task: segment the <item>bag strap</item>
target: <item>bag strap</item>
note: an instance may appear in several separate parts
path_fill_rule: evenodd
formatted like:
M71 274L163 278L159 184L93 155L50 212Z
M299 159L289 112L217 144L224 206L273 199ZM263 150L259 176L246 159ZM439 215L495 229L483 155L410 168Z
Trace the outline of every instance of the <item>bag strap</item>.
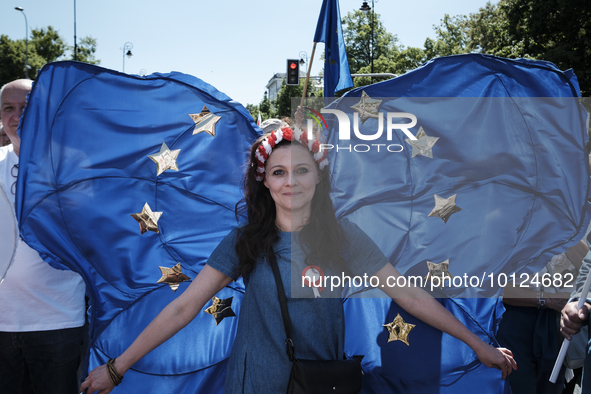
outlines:
M290 361L293 362L295 359L295 350L293 342L291 338L291 326L289 318L287 306L287 302L283 285L278 266L276 261L273 261L276 259L268 259L271 266L276 284L281 311L285 330L286 334L286 339L287 353Z

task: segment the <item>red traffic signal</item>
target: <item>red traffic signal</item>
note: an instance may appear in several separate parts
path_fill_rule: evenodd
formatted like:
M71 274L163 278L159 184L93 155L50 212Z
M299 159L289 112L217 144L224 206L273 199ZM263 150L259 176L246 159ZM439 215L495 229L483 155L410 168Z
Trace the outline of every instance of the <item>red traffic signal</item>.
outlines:
M299 85L299 60L293 59L288 59L287 62L287 68L286 85Z

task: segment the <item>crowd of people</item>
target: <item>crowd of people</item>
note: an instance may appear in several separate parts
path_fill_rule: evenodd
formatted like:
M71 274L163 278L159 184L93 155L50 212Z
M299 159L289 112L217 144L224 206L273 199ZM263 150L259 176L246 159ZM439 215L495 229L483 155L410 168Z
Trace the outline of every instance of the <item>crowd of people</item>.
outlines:
M298 276L307 266L320 266L327 275L347 274L377 276L381 282L400 275L370 238L352 222L337 219L330 197L330 182L326 154L318 153L296 115L296 120L268 120L262 124L263 134L252 146L244 181L244 200L235 208L246 213L247 222L241 223L224 238L186 290L163 310L122 354L90 372L80 387L78 374L85 319L84 282L78 274L53 268L20 239L14 261L0 286L0 393L109 393L136 362L192 321L209 299L234 280L242 276L247 284L240 312L237 333L226 373L225 392L264 393L286 392L292 363L286 352L284 324L279 303L277 297L273 266L277 266L283 282L288 283L294 273ZM530 355L547 345L526 343L521 338L528 338L544 324L544 335L541 340L553 348L559 346L556 313L562 312L562 333L569 339L587 320L591 300L581 311L576 308L575 298L566 304L567 294L562 294L562 301L539 292L530 296L506 296L507 315L500 328L499 342L508 348L494 348L470 331L446 309L422 289L407 287L386 287L384 292L407 311L428 324L461 340L469 346L484 365L501 370L498 377L508 377L515 393L559 393L565 384L545 385L548 363ZM293 330L296 357L304 359L342 359L344 351L344 322L342 301L337 298L316 298L312 288L302 288L303 293L294 297L286 286L287 306ZM15 80L0 89L0 119L9 143L0 148L0 187L11 200L13 213L17 187L20 141L17 130L31 85L30 80ZM576 267L582 263L578 292L591 263L591 258L582 258L589 248L583 243L563 255ZM591 394L591 375L583 378L583 389ZM308 330L315 326L314 336ZM515 327L522 329L517 337Z

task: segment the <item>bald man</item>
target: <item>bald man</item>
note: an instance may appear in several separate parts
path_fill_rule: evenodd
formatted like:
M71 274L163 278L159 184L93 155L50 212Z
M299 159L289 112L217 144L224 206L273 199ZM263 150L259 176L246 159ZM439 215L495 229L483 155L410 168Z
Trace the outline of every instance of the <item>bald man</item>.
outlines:
M85 313L85 284L77 273L55 269L41 259L37 252L19 240L14 261L0 286L0 394L33 393L57 393L61 394L78 393L77 369L80 363L80 347L82 342ZM17 132L21 116L26 105L27 95L31 90L32 81L21 79L5 84L0 90L0 119L11 144L0 148L0 185L11 202L13 214L18 172L18 158L20 151L20 139ZM1 205L0 209L11 209Z

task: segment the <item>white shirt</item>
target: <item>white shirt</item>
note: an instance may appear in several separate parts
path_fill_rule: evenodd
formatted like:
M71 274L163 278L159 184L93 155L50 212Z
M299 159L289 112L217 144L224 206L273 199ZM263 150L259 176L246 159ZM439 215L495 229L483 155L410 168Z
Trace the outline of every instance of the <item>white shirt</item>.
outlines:
M40 331L79 327L84 324L85 312L84 296L85 292L85 285L81 277L75 272L55 269L41 259L38 253L19 239L15 258L0 286L0 331L11 332ZM0 184L12 205L12 211L14 215L14 195L11 191L11 186L15 179L11 174L13 166L18 163L18 156L14 153L12 145L0 147ZM0 209L6 209L3 205Z

